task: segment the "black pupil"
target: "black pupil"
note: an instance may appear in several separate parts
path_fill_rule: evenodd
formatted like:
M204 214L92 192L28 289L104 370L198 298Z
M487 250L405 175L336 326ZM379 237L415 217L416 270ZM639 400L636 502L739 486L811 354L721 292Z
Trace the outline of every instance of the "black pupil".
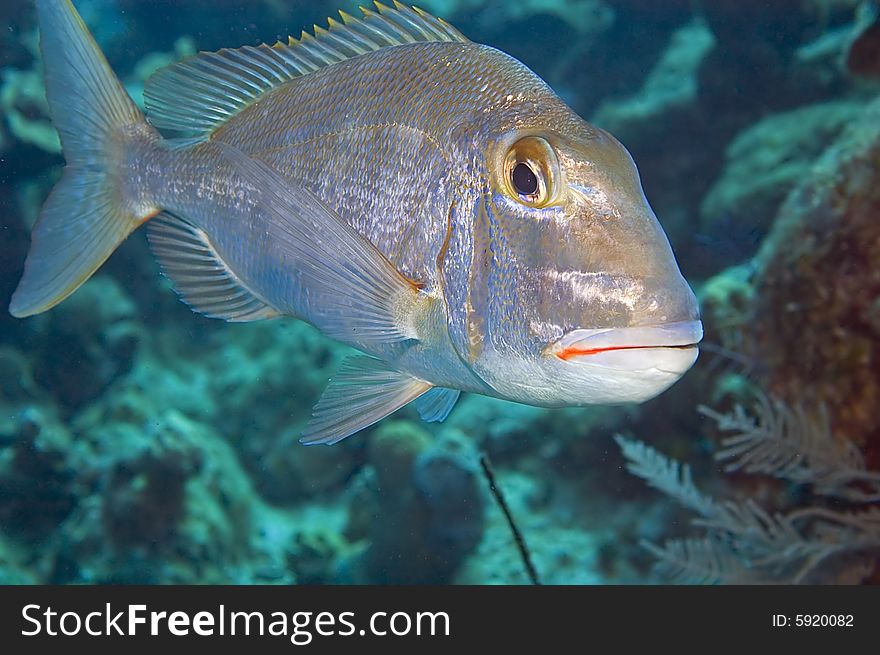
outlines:
M519 194L530 196L535 194L538 189L538 180L536 176L528 165L524 163L518 163L513 170L512 175L512 180L514 187Z

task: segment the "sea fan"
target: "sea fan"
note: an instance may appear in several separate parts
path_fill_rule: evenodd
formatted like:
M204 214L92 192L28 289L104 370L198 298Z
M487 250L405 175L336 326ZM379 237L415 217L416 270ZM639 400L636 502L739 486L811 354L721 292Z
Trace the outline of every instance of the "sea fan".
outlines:
M801 406L789 406L781 401L760 397L750 414L740 406L725 415L701 406L700 412L716 421L719 430L729 433L715 459L725 463L725 471L769 475L809 488L816 500L813 504L770 512L752 499L741 501L716 499L700 491L693 481L689 465L672 460L642 442L616 435L630 471L699 515L693 522L706 533L699 537L669 540L661 546L651 543L643 544L658 559L657 572L679 583L752 583L859 582L872 572L874 560L880 552L880 474L866 470L860 451L851 443L833 439L826 409L822 408L814 415Z

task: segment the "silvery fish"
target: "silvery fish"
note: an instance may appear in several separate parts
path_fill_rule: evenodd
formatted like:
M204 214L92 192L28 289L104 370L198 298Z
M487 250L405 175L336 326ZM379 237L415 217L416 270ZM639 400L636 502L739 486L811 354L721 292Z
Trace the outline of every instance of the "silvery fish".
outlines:
M631 156L615 138L580 119L543 81L520 62L496 49L471 42L446 22L398 3L342 18L288 43L202 53L155 73L145 87L146 116L132 103L69 0L37 0L47 97L68 164L35 225L23 277L11 301L10 313L21 318L49 309L83 284L129 234L145 222L152 250L183 301L200 314L235 322L293 316L365 354L347 359L318 402L301 441L333 444L414 401L424 420L443 421L463 390L545 407L646 401L666 389L694 364L702 334L696 298L681 275L666 236L645 197Z

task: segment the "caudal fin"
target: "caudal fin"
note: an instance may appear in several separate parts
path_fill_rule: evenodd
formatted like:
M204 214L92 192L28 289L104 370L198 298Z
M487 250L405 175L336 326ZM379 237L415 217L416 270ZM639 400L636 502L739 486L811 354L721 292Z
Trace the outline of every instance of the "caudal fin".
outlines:
M142 114L129 97L69 0L36 0L45 73L46 92L51 116L59 133L67 165L63 175L46 202L35 226L23 276L12 298L9 310L15 317L24 317L47 310L71 294L95 272L130 233L155 211L136 206L124 198L119 160L122 135L138 129L149 130Z

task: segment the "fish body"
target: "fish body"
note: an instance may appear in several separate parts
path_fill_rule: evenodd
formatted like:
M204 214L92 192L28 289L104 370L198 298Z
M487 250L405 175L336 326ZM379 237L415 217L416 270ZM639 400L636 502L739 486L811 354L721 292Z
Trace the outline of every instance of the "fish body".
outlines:
M205 53L158 72L145 88L149 124L130 102L68 0L38 0L49 102L69 163L63 179L50 198L36 227L23 279L12 301L11 312L21 317L47 309L74 291L131 231L146 222L152 250L184 301L203 314L237 322L293 315L367 354L346 362L316 407L305 442L334 443L416 399L423 419L443 420L463 390L547 407L646 400L669 386L693 364L702 333L695 297L679 272L666 236L646 201L630 154L612 137L577 117L540 78L511 56L471 41L442 21L399 4L340 22L290 44ZM79 104L99 117L84 125ZM66 242L80 235L77 253ZM75 217L59 228L63 214Z

